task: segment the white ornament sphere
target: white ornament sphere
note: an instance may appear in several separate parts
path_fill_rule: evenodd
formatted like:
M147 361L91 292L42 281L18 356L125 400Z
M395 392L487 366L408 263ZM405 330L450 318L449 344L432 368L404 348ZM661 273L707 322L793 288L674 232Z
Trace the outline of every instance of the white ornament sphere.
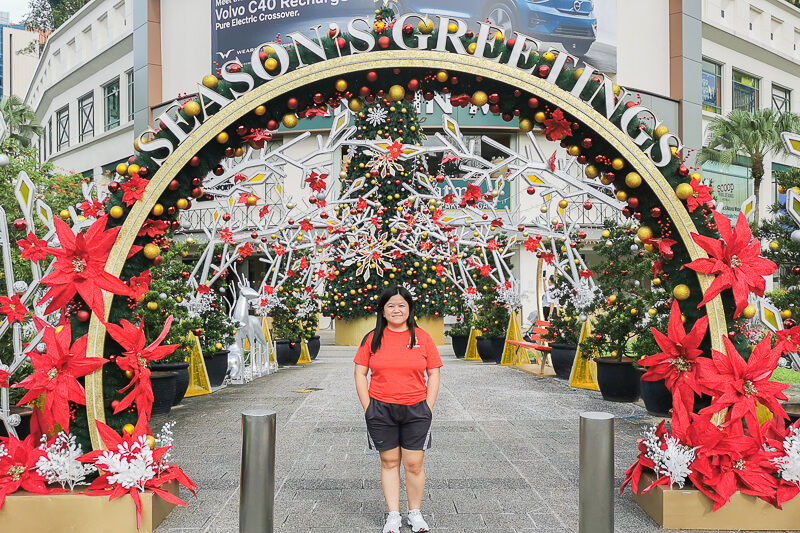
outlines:
M611 240L607 240L605 244L608 248L609 247L613 246L613 242Z
M18 414L12 414L14 415L10 415L7 419L8 424L12 427L16 427L20 425L21 421L21 416Z
M168 296L167 295L166 293L161 293L160 292L159 297L162 300L166 300Z
M180 224L183 228L184 229L191 229L192 227L192 223L189 221L184 221Z
M586 321L588 318L589 317L585 314L581 313L579 316L579 320L582 322L586 322Z
M800 229L796 230L794 230L791 234L791 240L794 242L800 242Z
M41 353L46 353L47 349L47 345L46 344L42 342L43 343L38 343L36 347L36 350Z
M220 294L224 294L226 292L226 288L224 287L220 287L218 290L218 291Z
M639 280L635 280L634 282L634 286L638 288L641 284Z
M636 244L634 244L630 246L631 253L632 252L636 252L640 249L639 248Z
M316 194L316 197L318 201L324 201L326 197L326 196L325 192L320 192Z
M15 282L13 286L13 290L17 293L21 293L25 292L28 288L28 283L23 280L19 280Z
M10 160L8 156L4 154L0 154L0 168L5 168L10 162Z

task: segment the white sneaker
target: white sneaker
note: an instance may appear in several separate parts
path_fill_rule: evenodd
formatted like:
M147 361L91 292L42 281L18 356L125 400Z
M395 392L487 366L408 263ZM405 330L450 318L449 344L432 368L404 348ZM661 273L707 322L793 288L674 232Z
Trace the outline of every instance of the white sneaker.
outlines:
M402 526L402 521L401 516L399 512L390 512L387 517L386 522L383 528L383 533L399 533Z
M407 518L408 525L411 527L413 533L419 533L431 531L430 530L428 525L425 521L420 510L418 509L414 509L409 511Z

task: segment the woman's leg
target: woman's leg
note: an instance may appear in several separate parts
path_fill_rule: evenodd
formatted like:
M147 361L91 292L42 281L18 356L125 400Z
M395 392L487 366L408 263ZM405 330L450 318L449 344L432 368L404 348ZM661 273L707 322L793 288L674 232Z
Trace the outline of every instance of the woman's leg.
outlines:
M424 458L424 450L412 450L402 449L401 455L404 469L409 510L420 509L425 487L425 476L423 464Z
M381 467L381 484L383 492L389 512L399 512L400 473L401 449L398 447L387 451L380 451Z

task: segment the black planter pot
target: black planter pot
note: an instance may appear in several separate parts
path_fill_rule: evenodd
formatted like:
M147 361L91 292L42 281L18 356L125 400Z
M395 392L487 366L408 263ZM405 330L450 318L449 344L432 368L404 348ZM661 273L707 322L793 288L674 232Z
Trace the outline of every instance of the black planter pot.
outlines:
M301 345L299 340L289 340L279 339L275 341L276 343L276 359L279 365L279 366L296 365L300 357L301 351Z
M577 350L577 346L573 345L555 343L549 345L551 349L550 355L553 367L556 374L557 378L566 380L570 378L571 371L574 363Z
M457 358L464 358L468 347L469 340L469 336L451 336L452 346L454 351Z
M486 338L478 335L477 340L477 351L483 362L490 362L498 364L501 362L504 343L504 339L500 338Z
M596 358L597 370L597 379L599 388L604 400L616 402L633 402L640 398L640 378L641 372L634 367L632 360L628 359L619 360L610 358Z
M175 372L177 373L175 389L175 396L173 400L172 406L178 405L183 399L188 388L190 381L189 370L188 372L189 362L183 362L179 363L156 363L150 366L153 371L162 371Z
M10 408L10 414L12 415L16 414L20 416L21 420L20 424L15 427L18 439L23 440L29 436L31 432L30 424L33 411L33 407L21 406L12 406ZM0 423L0 437L8 437L9 435L4 423Z
M154 399L152 409L152 414L169 414L175 398L177 372L153 371L150 376L153 392Z
M321 343L319 335L316 335L307 341L307 347L309 352L309 356L311 360L315 360L320 350Z
M650 381L642 379L640 385L641 397L645 405L647 412L655 416L664 417L671 417L670 411L672 408L672 395L666 386L664 380Z
M220 387L224 381L228 371L228 350L220 350L222 351L215 352L210 356L205 356L204 359L209 380L210 387Z

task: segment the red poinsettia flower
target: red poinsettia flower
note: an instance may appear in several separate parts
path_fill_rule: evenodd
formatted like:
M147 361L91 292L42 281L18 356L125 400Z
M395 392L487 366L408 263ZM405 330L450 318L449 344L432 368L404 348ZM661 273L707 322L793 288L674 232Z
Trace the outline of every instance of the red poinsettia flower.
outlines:
M780 347L783 353L793 353L798 351L798 347L800 344L800 325L796 325L791 328L778 331L776 334L777 338L776 348Z
M267 214L269 213L269 205L263 205L259 211L259 217L262 218Z
M523 244L524 244L526 250L532 252L536 252L541 242L541 239L535 239L529 236Z
M22 259L30 260L34 263L38 263L39 260L44 260L47 256L48 241L38 239L33 232L29 232L27 238L16 241L17 245L22 249L21 253Z
M129 287L116 277L104 271L105 264L121 227L105 230L107 217L102 217L93 223L86 233L74 234L69 226L58 218L53 219L61 248L48 248L46 252L55 256L54 271L41 280L49 289L37 305L52 299L45 311L48 314L65 306L76 294L80 295L96 315L104 317L103 289L120 295L129 293Z
M229 228L225 227L219 231L220 239L225 243L230 244L233 240L233 233Z
M0 296L0 312L6 315L9 323L16 322L14 321L22 322L24 319L28 311L27 307L21 302L19 294L14 294L11 298L4 296Z
M673 396L673 411L672 428L681 437L689 421L689 417L694 405L694 396L712 392L704 383L704 379L708 373L712 373L714 368L713 362L708 358L701 356L702 351L699 347L708 329L708 317L704 316L696 321L689 333L685 332L678 303L674 300L668 324L668 335L664 334L653 327L651 330L658 345L662 351L642 359L638 363L649 369L641 379L652 381L665 380L665 384Z
M9 388L8 378L10 377L10 373L4 370L0 370L0 388Z
M45 494L61 492L66 492L62 489L47 489L46 480L36 471L36 462L46 453L38 448L38 441L35 435L31 435L22 441L13 436L6 438L0 438L0 445L4 446L7 455L0 456L0 508L2 508L7 495L15 492L21 488L28 492L38 494Z
M98 213L104 209L104 203L96 199L92 199L91 201L89 200L84 201L79 207L85 217L96 217Z
M647 456L648 449L645 443L647 439L641 437L638 441L639 454L635 463L628 468L625 472L623 482L620 488L620 494L622 494L626 486L631 482L631 487L634 494L638 494L639 485L641 474L647 469L651 471L655 471L655 464L653 460ZM664 436L668 434L664 426L666 420L662 420L655 429L655 434L660 442L664 442ZM653 487L647 487L643 493Z
M715 413L728 408L724 426L732 424L739 426L743 418L751 434L760 435L761 431L755 406L759 403L771 410L776 417L788 418L779 400L788 400L783 391L790 385L770 381L782 351L779 347L772 349L769 332L754 349L747 361L740 356L733 344L727 337L723 338L727 354L712 349L713 360L716 371L709 375L706 383L715 391L713 403L700 413Z
M80 462L95 464L101 474L87 489L86 495L101 496L109 495L109 501L130 493L136 507L137 517L137 528L141 527L141 509L140 492L151 490L168 502L176 505L187 506L185 502L162 488L164 484L175 480L195 494L196 485L182 470L175 466L164 464L163 458L170 447L153 448L151 452L146 450L148 438L152 433L146 421L140 418L132 434L119 434L102 422L96 421L97 428L106 450L96 450L79 457ZM119 479L110 480L118 473L113 469L116 461L136 464L143 471L154 476L148 480L145 475L128 488L123 487Z
M467 188L462 199L460 202L463 208L467 205L475 205L476 202L482 200L482 194L479 186L475 185L471 183L467 183Z
M198 286L196 290L198 294L206 294L210 293L210 288L208 285L202 284Z
M391 161L392 160L396 160L402 155L403 151L403 144L399 140L395 140L392 144L388 146Z
M487 276L491 274L492 270L493 270L491 266L487 264L480 266L480 274L484 276Z
M286 252L286 247L282 245L278 244L274 244L273 247L274 250L276 255L281 256Z
M537 252L537 257L544 260L548 265L552 264L552 263L555 258L555 254L550 252Z
M238 252L238 254L242 257L248 257L252 255L253 251L253 249L250 243L248 242L239 247Z
M776 450L776 458L788 459L787 455L790 451L785 449L784 445L788 436L793 437L797 428L800 424L799 420L787 428L785 425L785 420L779 417L773 417L762 426L764 437L765 435L765 449ZM797 496L800 492L800 487L796 481L789 481L785 479L779 474L778 476L776 493L777 507L781 509L781 505ZM778 468L780 461L773 460Z
M299 224L302 231L309 232L313 231L314 227L312 223L307 219L303 219Z
M35 372L12 387L29 390L20 401L19 406L27 403L44 394L45 401L42 413L48 428L58 424L68 431L70 424L70 414L69 401L85 406L85 390L77 379L90 374L106 363L106 359L99 357L86 357L87 336L85 335L72 343L71 329L68 322L57 328L45 326L43 334L43 341L47 347L47 351L41 354L35 351L28 353Z
M243 137L244 140L255 145L258 149L262 149L265 143L271 141L272 137L272 133L268 132L265 132L261 129L252 129L250 134Z
M717 276L705 294L703 300L698 307L705 305L725 289L732 289L737 307L734 314L736 319L748 304L748 296L750 292L763 297L765 288L765 276L773 274L777 268L775 263L759 256L761 249L759 241L753 237L745 215L740 213L734 229L732 229L730 220L724 215L714 211L714 218L721 236L720 240L693 233L692 236L695 242L709 254L712 258L702 258L694 260L686 266L698 272Z
M687 207L690 212L694 212L698 207L702 207L705 203L713 206L714 201L710 193L713 187L711 187L700 184L699 180L692 179L690 183L694 193L687 200Z
M549 118L544 120L545 129L544 133L547 138L552 141L556 141L560 139L564 136L572 136L571 122L565 119L561 109L557 109L551 113L551 118Z
M580 270L579 273L580 278L583 278L588 279L593 277L594 275L592 271L588 269L586 270Z
M147 236L152 238L164 235L165 231L171 227L169 223L163 220L157 220L147 219L142 226L137 235L138 236Z
M326 106L322 105L320 108L314 107L310 107L307 109L297 113L298 117L301 118L313 119L315 117L326 117L330 116Z
M132 205L143 197L146 188L151 181L141 178L138 174L134 174L128 181L119 184L119 188L124 191L122 201L128 206Z
M153 394L148 363L162 359L173 352L179 345L171 345L159 346L169 332L174 316L169 316L162 331L155 341L146 346L146 338L143 328L143 319L139 327L123 319L119 325L108 323L106 327L111 337L119 343L125 351L115 359L117 364L123 371L134 373L130 383L118 392L123 392L132 388L130 393L121 400L115 410L115 414L120 412L127 408L135 401L140 416L149 420L151 414L153 399Z
M129 281L130 290L129 297L133 299L138 299L149 291L149 285L152 280L151 272L147 269L138 276L132 277Z
M671 239L665 238L650 238L643 241L643 243L651 245L657 247L658 252L663 258L667 260L671 260L674 256L674 252L671 247L678 243L676 241Z

